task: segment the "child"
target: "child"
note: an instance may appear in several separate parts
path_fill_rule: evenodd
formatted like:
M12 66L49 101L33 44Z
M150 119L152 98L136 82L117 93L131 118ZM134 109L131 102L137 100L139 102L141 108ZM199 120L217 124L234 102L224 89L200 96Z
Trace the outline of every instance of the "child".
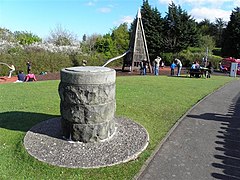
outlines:
M170 67L171 69L171 76L174 76L174 70L176 66L176 65L173 61Z

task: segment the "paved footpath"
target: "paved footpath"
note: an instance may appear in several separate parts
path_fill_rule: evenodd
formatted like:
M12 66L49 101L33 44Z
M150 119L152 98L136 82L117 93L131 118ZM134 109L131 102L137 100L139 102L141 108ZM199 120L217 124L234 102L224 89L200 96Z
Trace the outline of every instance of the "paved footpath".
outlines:
M240 79L229 83L212 94L208 96L194 107L185 117L183 117L179 124L169 136L146 167L137 178L140 180L209 180L213 179L232 180L240 180Z

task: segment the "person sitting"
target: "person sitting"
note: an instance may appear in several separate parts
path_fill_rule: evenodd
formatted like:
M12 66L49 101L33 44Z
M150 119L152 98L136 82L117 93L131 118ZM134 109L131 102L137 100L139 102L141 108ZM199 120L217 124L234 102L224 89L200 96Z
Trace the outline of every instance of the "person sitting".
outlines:
M193 63L191 67L191 69L200 69L200 66L198 61L197 61L193 62Z
M197 63L193 62L191 68L192 69L196 69L196 64Z
M20 70L17 76L18 78L16 82L24 82L25 78L25 75L22 70Z
M37 81L37 80L34 74L30 71L29 72L26 77L26 81L25 79L26 82Z
M197 78L201 77L200 76L199 71L200 73L200 66L198 62L197 60L195 63L194 61L190 69L190 77L195 76Z
M226 73L227 73L227 69L228 68L224 67L224 65L220 65L220 71Z

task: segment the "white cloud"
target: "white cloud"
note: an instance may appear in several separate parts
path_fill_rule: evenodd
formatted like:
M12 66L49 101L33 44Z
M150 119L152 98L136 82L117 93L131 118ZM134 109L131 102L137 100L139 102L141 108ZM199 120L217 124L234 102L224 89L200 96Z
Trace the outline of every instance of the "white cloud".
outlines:
M157 1L161 4L165 4L167 5L172 3L170 2L174 2L177 5L183 6L186 5L194 7L204 6L208 6L208 8L210 4L211 7L217 7L219 8L223 6L225 2L226 3L231 4L235 6L239 6L240 4L240 0L159 0Z
M176 2L172 0L159 0L159 3L162 4L167 4L167 5L171 3L173 1L175 4Z
M213 22L215 21L215 18L221 18L225 21L229 21L231 13L233 9L234 8L238 6L239 8L240 4L240 0L159 0L157 1L161 4L166 4L166 5L172 2L173 2L177 5L179 5L190 14L198 21L200 21L204 19L208 19Z
M99 8L98 11L102 13L107 13L111 12L111 8L105 7L101 8Z
M118 26L123 23L127 23L129 27L132 22L133 22L134 18L131 16L125 16L123 17L119 20L113 23L117 26Z
M208 3L213 4L222 4L228 2L233 2L233 0L180 0L178 1L182 3L186 3L197 4L195 3L200 4L210 4Z
M231 12L232 11L227 11L220 9L214 9L202 7L203 8L195 8L190 11L190 14L198 21L200 21L204 19L208 19L213 22L215 21L215 18L221 18L225 21L229 21L230 16Z
M95 6L97 1L95 0L91 1L90 1L85 4L88 6Z
M235 0L234 2L234 6L237 7L237 6L240 7L240 0Z
M125 23L130 24L133 22L134 18L130 16L124 16L120 21L121 23Z
M89 2L85 5L90 6L94 6L94 3L93 2Z

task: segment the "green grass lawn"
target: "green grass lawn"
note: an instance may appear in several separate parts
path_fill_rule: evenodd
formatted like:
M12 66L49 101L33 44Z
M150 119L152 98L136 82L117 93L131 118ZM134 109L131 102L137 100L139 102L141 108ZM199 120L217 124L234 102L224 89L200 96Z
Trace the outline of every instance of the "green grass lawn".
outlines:
M45 81L30 83L20 83L4 84L0 85L0 179L118 179L132 179L140 169L143 164L151 154L169 130L183 114L197 102L207 95L233 79L234 78L219 76L214 76L210 79L182 78L162 76L132 76L130 77L117 77L116 96L117 106L116 115L130 118L144 126L147 130L150 136L150 142L148 147L140 156L137 160L122 164L110 167L94 169L74 169L57 167L40 162L28 154L23 145L23 139L26 133L32 126L41 121L60 115L59 108L59 104L58 87L59 81Z

